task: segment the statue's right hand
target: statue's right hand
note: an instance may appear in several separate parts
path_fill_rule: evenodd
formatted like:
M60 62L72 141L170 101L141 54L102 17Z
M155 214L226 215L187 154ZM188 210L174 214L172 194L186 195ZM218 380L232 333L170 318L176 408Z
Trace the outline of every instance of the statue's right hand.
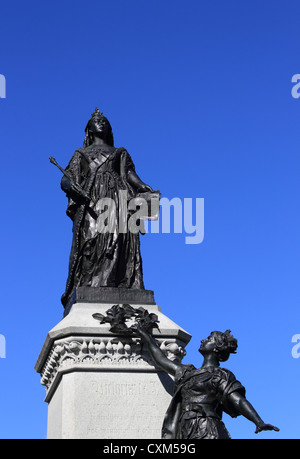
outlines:
M62 190L66 193L69 193L71 191L72 187L72 183L70 179L70 178L65 175L63 175L61 182L61 186Z
M141 335L141 328L139 324L140 323L134 323L135 324L131 325L130 329L131 328L134 332L135 333L139 335Z
M130 327L137 335L138 335L142 338L146 336L148 336L146 331L143 328L139 322L137 322Z
M73 196L76 200L76 198L81 200L85 203L87 203L91 200L89 196L80 186L75 183L68 177L64 175L61 182L61 186L63 190L64 191L69 195Z
M88 203L90 200L90 198L88 194L81 188L76 185L75 186L74 190L76 193L80 198L81 199L86 203Z

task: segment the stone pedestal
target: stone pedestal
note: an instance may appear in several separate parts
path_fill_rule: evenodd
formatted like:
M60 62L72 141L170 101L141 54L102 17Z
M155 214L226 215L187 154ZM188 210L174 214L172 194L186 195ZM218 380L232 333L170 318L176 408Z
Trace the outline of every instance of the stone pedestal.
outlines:
M129 338L115 335L109 331L110 327L109 323L101 324L92 317L94 313L104 314L116 303L114 299L122 300L119 289L115 298L113 290L106 295L97 294L85 295L89 301L84 300L82 292L73 299L74 303L68 307L67 315L48 333L35 367L36 371L41 374L41 383L46 387L46 396L45 400L48 404L48 426L47 439L161 439L161 428L164 416L171 399L173 390L173 379L155 366L139 338ZM135 296L141 303L136 304L132 297L130 304L135 308L141 307L158 315L160 333L155 330L154 335L163 351L171 359L180 362L185 353L184 349L191 336L160 312L162 310L151 299L151 294L145 294ZM105 301L109 298L109 302L101 302L101 297Z

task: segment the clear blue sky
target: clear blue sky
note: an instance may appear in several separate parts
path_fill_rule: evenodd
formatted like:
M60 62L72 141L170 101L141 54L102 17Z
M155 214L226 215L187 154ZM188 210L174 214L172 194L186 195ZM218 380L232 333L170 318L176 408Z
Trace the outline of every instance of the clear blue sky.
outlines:
M60 298L65 286L71 240L71 222L65 214L66 198L60 187L60 173L48 161L49 154L66 166L75 149L82 145L85 125L96 105L112 123L116 146L126 146L134 161L139 175L168 198L205 198L205 238L200 245L186 245L184 234L148 234L141 239L146 288L154 290L156 300L163 312L192 335L185 361L200 367L199 342L213 330L231 329L239 342L238 353L225 364L246 387L248 397L265 421L279 426L281 431L254 435L255 427L245 419L223 418L233 438L300 438L299 360L292 357L292 335L300 333L299 306L299 204L300 100L291 97L292 76L300 72L300 4L295 0L236 1L168 0L160 1L116 0L65 1L61 2L19 1L2 4L0 35L1 46L0 73L6 77L6 99L0 99L2 218L1 309L0 332L6 339L6 358L0 359L0 438L45 438L47 419L45 392L33 368L47 333L62 317Z

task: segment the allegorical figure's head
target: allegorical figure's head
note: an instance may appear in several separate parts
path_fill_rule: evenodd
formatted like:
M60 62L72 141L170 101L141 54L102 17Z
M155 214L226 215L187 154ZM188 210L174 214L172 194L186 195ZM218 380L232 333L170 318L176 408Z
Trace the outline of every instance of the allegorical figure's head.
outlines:
M107 118L96 108L90 119L87 124L85 130L85 137L83 147L87 147L93 144L95 137L101 138L107 145L114 146L114 142L112 130L111 126Z
M213 331L209 336L209 337L201 341L201 346L200 344L199 352L204 356L210 353L215 353L219 361L222 362L227 361L231 353L236 353L237 347L237 340L230 334L231 330L226 330L224 333L219 331Z

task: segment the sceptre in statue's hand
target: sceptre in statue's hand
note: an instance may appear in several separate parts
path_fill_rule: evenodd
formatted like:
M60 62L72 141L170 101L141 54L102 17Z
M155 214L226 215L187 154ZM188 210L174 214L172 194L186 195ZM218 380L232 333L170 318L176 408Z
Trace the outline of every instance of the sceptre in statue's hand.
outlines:
M50 162L56 166L63 174L64 176L62 180L63 182L63 188L66 193L75 196L75 198L81 199L84 203L88 203L90 200L90 198L84 190L76 183L74 181L70 174L58 164L56 160L51 155L49 158Z

